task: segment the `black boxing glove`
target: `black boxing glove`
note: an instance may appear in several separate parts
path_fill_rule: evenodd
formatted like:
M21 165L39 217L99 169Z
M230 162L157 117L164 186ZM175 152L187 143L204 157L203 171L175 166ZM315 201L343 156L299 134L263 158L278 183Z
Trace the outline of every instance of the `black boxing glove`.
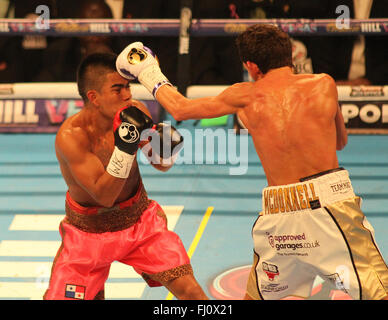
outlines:
M183 138L179 132L172 126L168 124L163 123L159 123L153 126L150 144L152 150L151 163L158 164L165 166L169 166L173 164L178 156L179 152L183 146Z
M142 131L151 128L153 125L153 120L137 108L135 107L126 107L119 110L116 114L113 122L113 126L115 147L108 165L106 169L110 175L120 178L128 178L131 167L139 146L140 138Z

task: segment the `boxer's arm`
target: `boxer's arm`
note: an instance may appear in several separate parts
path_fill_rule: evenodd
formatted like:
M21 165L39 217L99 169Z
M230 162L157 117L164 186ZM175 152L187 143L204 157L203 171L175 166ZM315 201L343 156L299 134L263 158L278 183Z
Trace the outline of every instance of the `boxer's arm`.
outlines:
M141 150L146 157L147 159L151 159L152 157L150 142L147 140L140 142L139 146L141 149ZM150 163L153 167L159 171L165 172L169 170L173 165L173 163L167 166L164 166L160 164L150 161Z
M321 74L319 80L319 88L317 96L316 105L321 107L316 109L321 113L316 116L319 118L328 118L330 122L330 126L334 125L336 132L336 150L342 150L346 146L347 142L347 133L344 122L343 116L339 106L338 99L338 90L335 82L333 78L326 74Z
M338 101L338 91L337 86L334 80L331 76L327 75L326 74L325 78L328 84L328 93L326 96L327 101L330 105L330 107L334 115L334 119L336 130L336 150L342 150L346 146L348 138L346 129L343 117Z
M335 121L337 136L336 150L341 150L346 146L348 139L348 137L342 113L340 108L338 104L337 111L335 118Z
M250 83L238 83L227 88L219 94L213 97L207 97L192 99L188 99L172 87L167 85L160 87L156 94L156 98L161 105L172 115L175 120L180 121L190 119L198 119L213 118L236 113L241 108L246 106L250 101L250 91L252 84Z
M164 172L168 171L173 165L173 163L172 163L169 165L163 165L156 163L155 163L152 161L150 161L150 163L153 167L159 171ZM147 158L147 159L151 159L152 158L151 149L148 141L141 146L142 151Z
M84 190L98 203L104 207L109 207L113 206L115 201L121 192L126 180L117 178L108 173L105 169L99 158L89 151L88 140L80 134L76 136L71 132L63 132L56 136L56 149L59 159L68 169L72 177L78 185Z
M123 77L127 79L138 79L139 81L176 120L213 118L237 112L238 108L246 106L249 102L248 96L251 91L247 88L252 88L253 84L248 82L236 84L229 87L217 96L189 100L171 87L171 84L162 72L155 55L150 48L144 46L142 42L134 42L127 46L118 56L116 60L116 68L118 73Z
M149 130L144 132L145 134L142 139L148 142L143 146L142 150L150 163L157 169L164 172L169 170L173 165L178 157L184 143L184 138L174 126L166 123L158 123Z

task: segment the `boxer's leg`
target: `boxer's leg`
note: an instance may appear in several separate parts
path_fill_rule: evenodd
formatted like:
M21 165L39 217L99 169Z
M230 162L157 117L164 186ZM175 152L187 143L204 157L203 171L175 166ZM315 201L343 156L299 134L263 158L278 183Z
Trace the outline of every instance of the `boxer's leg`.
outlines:
M91 300L101 297L101 289L104 288L104 284L109 274L110 264L106 259L101 259L104 247L100 245L102 239L98 239L98 235L92 234L92 237L88 237L88 233L79 230L73 226L62 222L60 226L60 231L62 238L62 243L53 262L49 287L44 296L44 300L71 300L75 299L84 300Z
M349 259L352 259L347 263L352 267L344 268L347 264L344 256L345 261L341 263L342 268L338 268L343 271L343 278L344 285L351 288L346 288L350 293L354 299L372 300L387 299L388 281L388 268L380 252L375 239L373 228L367 220L360 208L361 202L359 196L329 205L325 208L328 214L334 222L347 246ZM352 288L359 293L352 295ZM340 265L338 262L333 265ZM352 286L353 282L357 283ZM352 281L354 277L356 280Z
M136 249L132 250L128 256L119 261L123 263L130 265L146 280L149 286L164 286L180 299L207 299L206 295L194 277L189 258L181 240L178 235L172 232L167 229L167 219L162 209L156 202L152 202L145 212L142 215L140 220L132 230L128 230L127 241L130 248L132 243L136 242Z
M168 281L159 280L163 286L167 288L177 299L182 300L208 300L208 298L199 284L192 274L188 274Z
M261 295L259 290L256 271L256 267L258 263L258 257L255 253L253 256L253 261L252 265L248 278L246 288L246 293L244 299L245 300L261 300L263 299Z

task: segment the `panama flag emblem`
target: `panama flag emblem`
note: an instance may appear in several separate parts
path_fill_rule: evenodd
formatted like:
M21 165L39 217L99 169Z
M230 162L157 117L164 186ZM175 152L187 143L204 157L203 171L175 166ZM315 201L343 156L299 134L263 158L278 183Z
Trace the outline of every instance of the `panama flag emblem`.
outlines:
M77 285L67 284L66 283L65 296L65 297L70 298L83 300L85 297L85 295L86 287Z

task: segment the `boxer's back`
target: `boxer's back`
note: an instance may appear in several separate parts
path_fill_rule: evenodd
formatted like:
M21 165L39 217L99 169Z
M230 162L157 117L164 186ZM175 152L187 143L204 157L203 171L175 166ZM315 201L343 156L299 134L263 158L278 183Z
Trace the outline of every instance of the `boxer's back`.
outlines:
M268 180L268 185L278 185L296 182L303 177L338 167L338 162L336 152L336 134L335 117L338 107L336 86L332 79L326 75L295 75L280 68L269 73L262 79L253 84L251 103L239 111L239 116L250 132Z

